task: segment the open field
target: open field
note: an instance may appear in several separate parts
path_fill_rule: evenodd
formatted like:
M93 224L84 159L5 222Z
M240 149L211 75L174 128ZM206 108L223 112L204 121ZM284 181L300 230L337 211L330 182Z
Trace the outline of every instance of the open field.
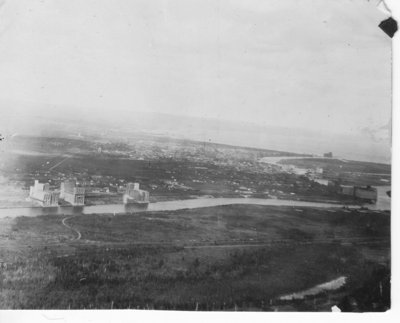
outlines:
M151 212L132 215L90 215L67 218L62 216L44 216L32 218L1 219L1 287L0 306L4 308L138 308L206 310L329 310L332 305L342 303L354 310L384 310L389 306L385 297L388 291L387 277L390 273L390 213L381 212L348 210L237 205L166 212ZM279 296L303 290L340 277L347 277L346 285L338 290L302 300L290 301L278 300ZM367 300L360 298L362 288L382 283L384 295L375 293Z

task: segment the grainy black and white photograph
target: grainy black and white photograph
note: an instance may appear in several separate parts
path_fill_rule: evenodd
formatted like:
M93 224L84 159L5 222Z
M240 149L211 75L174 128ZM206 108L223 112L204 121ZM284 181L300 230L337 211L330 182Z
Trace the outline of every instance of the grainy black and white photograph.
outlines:
M392 40L398 25L384 1L359 0L0 0L0 309L117 310L252 312L387 312L391 307L391 184L392 100Z

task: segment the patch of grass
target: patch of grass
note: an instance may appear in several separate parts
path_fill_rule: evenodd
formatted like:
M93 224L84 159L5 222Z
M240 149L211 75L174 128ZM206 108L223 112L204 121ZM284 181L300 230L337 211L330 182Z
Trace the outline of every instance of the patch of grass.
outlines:
M73 233L61 225L62 216L47 216L16 219L10 227L19 250L14 250L5 268L1 270L2 288L0 303L1 308L140 308L206 310L252 309L273 310L273 304L278 296L306 289L341 276L349 277L347 295L361 286L377 265L374 261L378 256L388 260L390 247L389 242L379 241L378 249L373 245L352 243L351 238L357 237L366 242L390 237L390 215L385 213L347 213L340 209L328 210L307 208L277 207L244 205L227 206L166 212L151 212L132 215L92 215L73 217L67 223L82 233L82 241L72 241ZM296 309L308 308L305 303L289 303ZM369 249L374 257L366 257ZM321 304L317 309L327 307Z

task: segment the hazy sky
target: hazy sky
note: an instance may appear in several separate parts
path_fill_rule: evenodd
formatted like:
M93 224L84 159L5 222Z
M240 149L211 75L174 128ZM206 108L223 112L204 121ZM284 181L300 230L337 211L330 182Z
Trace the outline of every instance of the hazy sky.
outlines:
M247 121L280 126L294 126L329 132L356 132L365 127L378 128L389 123L391 111L391 39L378 28L379 22L387 17L375 7L377 1L355 0L108 0L0 0L0 102L20 101L80 107L109 113L115 109L130 109Z

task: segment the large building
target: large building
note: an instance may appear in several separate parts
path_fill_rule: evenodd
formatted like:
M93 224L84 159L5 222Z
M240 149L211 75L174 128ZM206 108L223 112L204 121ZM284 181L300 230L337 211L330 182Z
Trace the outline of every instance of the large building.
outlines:
M68 180L61 183L60 194L60 199L62 199L67 202L73 205L84 205L85 195L85 188L76 186L76 181L72 180Z
M374 203L377 201L377 189L369 186L365 187L354 186L354 196L357 198L361 199L368 200Z
M41 183L40 184L38 180L35 180L34 185L35 186L30 186L30 192L29 196L31 200L36 202L43 206L58 206L59 192L51 191L50 192L50 187L48 183Z
M136 204L134 203L141 204L148 204L149 202L149 192L144 190L139 189L139 183L128 183L126 187L125 192L123 196L123 200L124 204Z
M363 187L359 186L341 185L338 188L338 193L341 194L351 196L357 199L369 201L375 203L377 200L377 189L369 186Z

